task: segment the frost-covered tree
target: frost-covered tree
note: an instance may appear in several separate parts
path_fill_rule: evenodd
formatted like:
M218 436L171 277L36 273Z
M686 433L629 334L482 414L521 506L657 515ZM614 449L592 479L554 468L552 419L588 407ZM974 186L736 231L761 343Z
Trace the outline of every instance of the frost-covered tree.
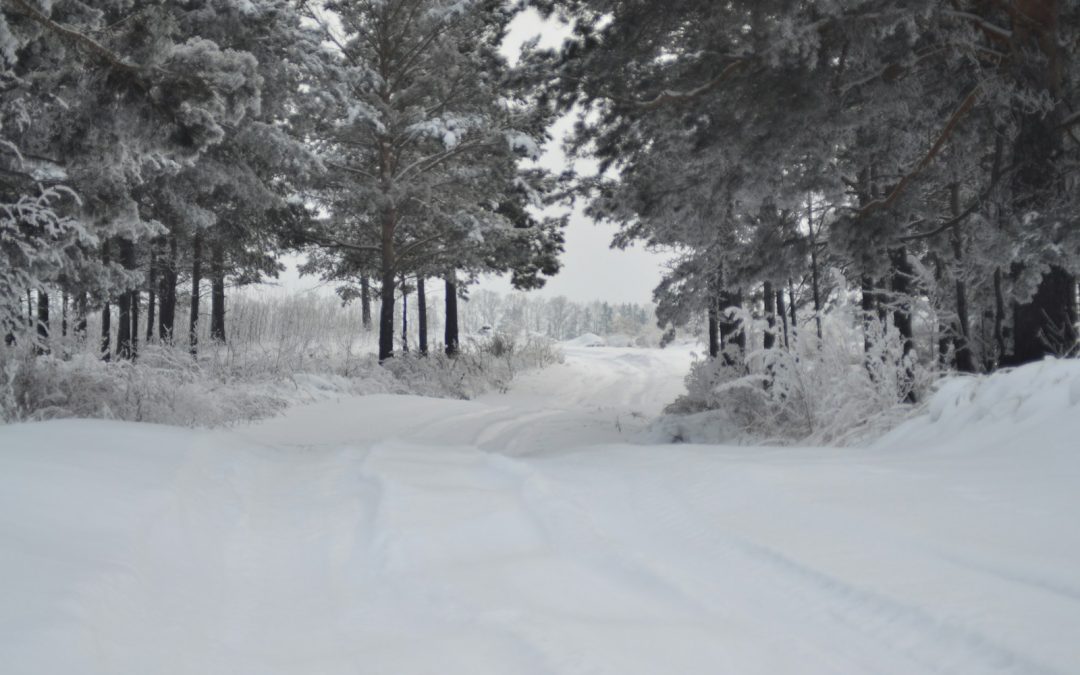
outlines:
M58 214L56 198L50 202L61 223L76 223L82 233L76 245L61 246L44 257L52 259L45 281L64 284L82 292L90 291L108 303L116 292L122 295L139 282L126 256L108 255L112 239L119 249L161 233L160 224L141 217L136 192L144 186L192 166L208 149L220 143L229 129L257 107L260 82L256 60L250 54L225 48L184 28L190 17L200 11L228 11L230 3L125 3L121 2L39 3L32 0L13 0L3 4L2 31L8 86L1 100L7 127L20 117L19 140L25 156L39 157L48 165L49 181L65 185L75 196ZM53 226L50 236L58 236L63 227Z
M456 254L481 249L514 225L500 207L528 184L528 176L519 169L519 159L536 153L543 134L543 116L508 87L507 66L497 50L513 12L504 3L490 0L389 0L325 3L325 12L308 5L311 17L323 27L325 38L338 48L339 76L318 94L324 107L317 136L323 160L334 175L321 199L328 216L307 234L307 240L341 256L329 265L334 277L353 269L377 270L381 303L379 355L382 361L393 356L394 310L398 280L402 274L427 273L437 259L448 277L472 264ZM328 265L325 256L314 264Z
M1065 1L965 2L735 2L719 4L700 0L655 4L626 0L553 0L539 5L574 21L574 38L556 55L549 89L565 109L581 111L573 147L602 159L602 179L579 182L594 215L622 224L621 241L639 240L676 251L679 258L658 292L662 320L682 324L701 311L713 315L743 296L753 301L747 311L775 317L775 288L809 275L815 312L824 309L822 264L840 268L862 292L869 353L879 323L901 335L906 370L918 355L915 349L915 306L932 302L944 351L962 368L1028 360L1075 344L1075 272L1080 260L1075 213L1077 141L1075 50L1062 48L1076 40L1078 6ZM994 314L993 339L980 338L972 318Z

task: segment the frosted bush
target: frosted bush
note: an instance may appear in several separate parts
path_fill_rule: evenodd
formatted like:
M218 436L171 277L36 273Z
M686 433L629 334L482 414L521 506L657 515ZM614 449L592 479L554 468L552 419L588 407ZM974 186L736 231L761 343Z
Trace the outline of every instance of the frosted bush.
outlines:
M904 353L902 339L893 328L877 322L870 323L870 352L865 351L863 330L856 327L851 313L841 312L823 318L823 339L819 341L814 334L794 336L789 347L748 351L744 359L701 359L694 363L686 379L688 392L666 410L670 415L694 415L696 425L665 420L659 428L677 429L683 440L698 441L720 436L731 442L757 442L847 445L882 434L913 413L917 407L905 402L910 392L920 401L938 374ZM727 426L722 430L696 428L711 423ZM719 415L702 415L707 411L718 411Z
M291 404L346 394L411 394L448 398L470 398L490 390L505 391L516 373L554 363L561 358L550 340L533 338L517 341L505 336L466 341L458 357L451 359L438 350L425 357L415 353L401 354L383 366L363 348L364 335L338 347L325 340L315 340L314 334L290 336L277 324L283 317L300 318L287 307L262 308L279 316L267 320L262 330L271 337L265 342L249 335L246 342L235 332L235 341L226 345L205 344L197 361L192 359L185 346L142 345L138 361L103 362L96 353L96 340L53 339L50 354L38 355L30 340L21 340L16 347L0 348L0 421L40 420L72 417L117 419L189 426L220 426L274 415ZM256 322L246 321L236 325L252 327Z

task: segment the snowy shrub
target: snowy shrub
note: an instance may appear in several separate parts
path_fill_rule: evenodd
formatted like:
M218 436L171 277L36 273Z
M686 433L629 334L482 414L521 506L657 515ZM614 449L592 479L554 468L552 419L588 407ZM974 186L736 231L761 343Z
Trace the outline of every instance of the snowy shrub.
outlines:
M658 426L674 438L690 441L760 442L847 445L884 433L917 409L908 402L909 396L921 401L937 374L935 370L919 363L912 355L904 356L903 340L892 327L872 321L869 353L865 350L863 329L856 329L852 313L844 308L823 318L823 340L808 332L794 336L788 348L750 350L742 359L736 357L696 360L686 380L688 392L666 409L673 416L694 416L687 420L663 420ZM716 424L726 428L712 429Z
M65 418L97 418L152 422L188 426L218 426L236 421L256 419L274 414L286 405L286 399L248 387L226 385L212 376L180 350L168 348L150 348L138 363L122 361L106 363L91 355L79 354L67 359L57 353L38 356L29 348L0 349L0 371L4 377L0 405L0 418L7 421Z
M505 392L516 374L526 370L544 367L561 361L562 357L550 340L538 337L528 337L519 341L504 335L497 334L486 338L466 339L457 356L451 358L439 351L422 358L414 354L400 355L384 366L413 394L467 399L490 390Z
M505 336L466 341L457 357L451 359L438 350L425 357L413 352L400 355L383 365L365 348L366 334L333 344L345 334L334 334L329 340L319 339L298 314L301 304L272 305L266 306L263 327L265 341L249 335L245 342L238 333L256 324L249 320L235 322L234 341L223 345L206 344L195 361L184 346L142 345L137 361L103 362L96 352L96 340L54 339L50 354L38 354L30 340L22 340L14 347L0 348L0 419L7 422L75 417L117 419L189 426L218 426L272 416L291 404L346 394L411 394L447 398L468 398L493 390L505 392L516 373L557 362L561 357L551 341L535 337L516 341ZM303 318L317 321L317 312Z

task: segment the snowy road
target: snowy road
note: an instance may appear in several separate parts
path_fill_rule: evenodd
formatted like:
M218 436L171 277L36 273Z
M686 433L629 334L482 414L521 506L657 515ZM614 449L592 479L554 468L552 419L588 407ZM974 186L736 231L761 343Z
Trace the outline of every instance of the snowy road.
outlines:
M909 673L1080 673L1080 457L1080 371L1062 384L1028 383L1044 403L1026 414L1022 397L992 403L957 429L916 423L871 450L732 448L644 445L644 421L679 392L688 352L577 348L564 365L523 378L508 395L467 402L376 396L317 404L245 430L201 433L119 423L74 421L0 428L0 661L3 673L383 674L387 675Z

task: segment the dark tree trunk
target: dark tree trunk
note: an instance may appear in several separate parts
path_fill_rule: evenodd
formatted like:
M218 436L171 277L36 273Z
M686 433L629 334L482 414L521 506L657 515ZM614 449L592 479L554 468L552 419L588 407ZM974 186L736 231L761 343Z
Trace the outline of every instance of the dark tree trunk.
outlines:
M162 264L160 270L161 276L159 288L159 302L160 308L158 322L158 339L164 343L171 344L175 336L175 313L177 301L178 269L178 243L175 236L169 236L169 259Z
M714 359L719 358L723 351L723 345L721 331L721 317L723 297L721 289L722 285L722 269L718 269L708 284L707 312L708 332L708 346L710 358Z
M819 342L822 338L822 302L820 289L817 233L814 229L812 198L808 200L808 224L810 235L811 265L811 282L812 298L814 306L816 329ZM794 297L792 297L792 312L796 311ZM792 321L793 328L795 325L795 320L793 316Z
M75 313L74 336L78 341L85 340L88 326L88 314L89 300L87 291L80 291L75 302Z
M139 306L141 293L137 286L130 291L130 312L131 316L130 333L130 357L133 361L138 355L140 312ZM136 247L132 241L126 251L126 257L124 262L126 269L133 270L137 269Z
M912 360L914 356L913 321L911 305L912 282L915 274L905 248L901 247L891 250L890 255L892 267L892 291L894 295L895 308L893 312L893 322L903 341L903 354L904 362L901 366L904 370L905 400L910 403L916 402L916 396L912 385L914 381L914 372Z
M27 313L27 329L34 330L36 323L33 301L33 293L31 289L26 289Z
M1076 278L1061 268L1054 265L1043 277L1036 293L1031 302L1016 305L1014 312L1014 350L1008 365L1020 365L1041 360L1046 356L1065 355L1075 348L1077 337L1076 331L1077 313L1075 304Z
M776 313L780 320L782 326L783 344L785 348L790 348L788 321L785 304L784 293L782 288L775 291Z
M126 291L120 294L118 302L118 330L116 356L128 360L134 357L133 336L137 331L137 326L133 329L133 321L132 302L135 295L130 291ZM126 270L130 270L134 268L135 251L133 241L124 238L120 243L120 261Z
M381 295L379 345L379 362L381 363L393 357L394 347L394 312L397 266L394 238L396 229L398 215L396 210L392 207L382 214L380 234L381 254ZM386 149L384 146L383 151L385 156Z
M370 283L368 275L361 276L361 300L362 326L365 331L370 331L372 327L371 294Z
M117 334L116 357L128 360L131 356L131 313L130 309L131 301L131 296L129 292L122 292L117 301L118 309L117 322L118 320Z
M793 282L789 279L789 286L788 290L790 305L790 316L792 340L794 342L797 338L798 334L797 311L797 304L795 290ZM820 327L820 314L818 314L818 323ZM820 334L819 336L819 344L820 342Z
M103 299L103 304L101 324L101 339L100 350L101 356L104 361L111 361L111 323L110 300L107 294ZM110 263L110 246L108 241L104 241L102 245L102 262L106 268Z
M864 334L864 350L867 354L873 349L873 336L876 327L875 322L877 321L878 301L877 294L875 290L875 282L871 276L867 275L862 277L861 284L861 309L863 314Z
M196 231L193 241L192 260L191 298L189 320L189 350L192 357L197 357L198 353L200 301L200 289L202 278L203 241L201 233Z
M137 289L131 291L130 312L131 310L131 351L130 358L133 360L138 357L139 347L140 302L141 300L141 291Z
M424 276L417 276L417 293L418 327L419 352L422 356L426 356L429 350L428 345L428 332L427 307L425 281Z
M212 248L211 310L210 325L210 337L212 342L224 343L226 339L225 314L225 268L223 248L220 243L215 243Z
M395 319L394 315L396 282L394 269L390 268L383 271L381 280L380 299L381 303L380 312L379 341L379 361L383 362L393 357L394 329Z
M721 352L720 325L718 303L718 299L712 298L710 304L708 311L708 344L709 354L711 358L715 359L719 357Z
M68 333L69 300L69 294L65 287L61 292L61 333L62 337L67 337Z
M938 361L941 368L948 369L951 365L948 357L949 355L950 347L953 347L955 353L955 338L944 324L939 324L938 331L939 335L938 342Z
M110 305L107 298L102 308L101 329L101 347L100 351L102 359L107 362L111 360L111 314Z
M772 282L768 281L764 283L764 309L767 327L764 336L763 345L765 349L773 349L776 345L776 323L777 325L775 294Z
M408 339L408 292L406 279L403 275L401 279L402 299L402 331L401 335L402 343L402 351L405 355L409 352Z
M742 357L746 349L746 332L739 319L729 317L727 310L731 308L742 308L742 295L740 291L730 292L725 291L721 295L721 318L719 323L723 355L726 365L734 365L742 362Z
M157 296L156 292L158 281L158 252L156 244L152 244L148 274L148 288L147 309L146 330L145 339L148 344L152 342L154 335L156 301Z
M48 293L43 288L37 291L37 333L40 344L39 351L42 352L48 351L45 346L49 338L50 332L50 301Z
M970 321L966 285L963 278L962 264L963 260L963 238L959 226L953 229L951 240L955 265L955 285L957 324L955 331L954 348L957 371L968 373L974 373L976 369L974 358L970 345L971 341ZM951 191L951 211L954 218L958 218L961 213L959 198L959 184L953 184Z
M445 279L445 324L444 328L445 348L447 356L454 357L459 353L458 305L456 277L455 272L449 272Z

